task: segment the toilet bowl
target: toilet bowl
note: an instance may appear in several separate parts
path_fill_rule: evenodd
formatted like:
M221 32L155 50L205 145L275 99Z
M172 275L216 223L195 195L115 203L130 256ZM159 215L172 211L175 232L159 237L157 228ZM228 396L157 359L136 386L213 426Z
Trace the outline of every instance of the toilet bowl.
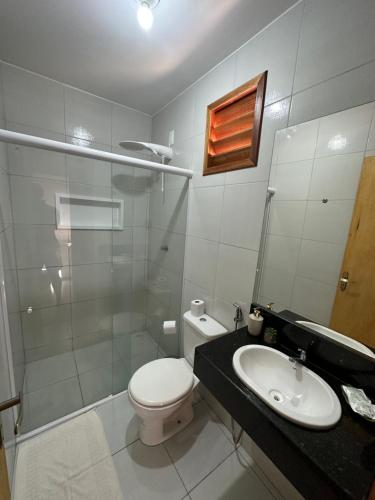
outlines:
M227 333L226 329L218 322L206 314L199 317L193 316L189 310L184 315L183 330L184 358L165 358L152 361L142 366L133 374L128 387L128 397L135 411L140 418L139 436L141 441L146 445L153 446L163 442L187 426L193 418L193 391L199 382L198 378L193 374L194 352L197 346Z

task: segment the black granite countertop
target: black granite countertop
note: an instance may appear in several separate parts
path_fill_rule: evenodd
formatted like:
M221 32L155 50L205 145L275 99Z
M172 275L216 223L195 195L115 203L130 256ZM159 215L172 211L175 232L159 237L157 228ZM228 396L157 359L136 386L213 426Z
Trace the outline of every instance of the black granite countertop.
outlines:
M313 430L301 427L278 415L241 382L235 373L232 364L233 353L240 347L249 344L264 344L262 337L251 337L245 328L198 347L195 354L194 371L200 380L224 406L255 442L269 457L306 499L351 499L360 500L368 498L375 473L375 425L354 414L343 398L340 388L340 378L308 362L305 365L320 375L335 391L342 405L342 417L334 428L327 430ZM290 355L291 351L282 345L276 344L275 348Z

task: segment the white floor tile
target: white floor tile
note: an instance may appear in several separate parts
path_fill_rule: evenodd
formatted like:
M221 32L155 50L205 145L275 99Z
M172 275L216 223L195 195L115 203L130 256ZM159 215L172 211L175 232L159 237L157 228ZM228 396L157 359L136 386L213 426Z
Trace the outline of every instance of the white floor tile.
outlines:
M233 447L220 427L223 425L210 411L206 403L203 401L194 406L195 415L193 422L181 432L176 435L166 442L165 446L177 469L188 491L189 491L196 485L219 464L233 451Z
M53 356L30 363L26 364L25 371L25 389L28 394L48 385L54 384L60 381L74 377L77 375L76 366L72 352L68 352L60 355Z
M190 493L192 500L247 500L251 499L256 500L270 500L274 498L268 490L251 469L241 454L237 452L233 452L230 456Z
M178 500L184 498L187 493L167 453L162 445L151 447L144 446L139 440L134 443L113 456L114 462L123 493L124 497L128 500Z
M138 433L139 419L129 401L127 393L124 393L101 405L96 408L96 411L102 422L107 440L112 454L116 453L120 450L138 439Z

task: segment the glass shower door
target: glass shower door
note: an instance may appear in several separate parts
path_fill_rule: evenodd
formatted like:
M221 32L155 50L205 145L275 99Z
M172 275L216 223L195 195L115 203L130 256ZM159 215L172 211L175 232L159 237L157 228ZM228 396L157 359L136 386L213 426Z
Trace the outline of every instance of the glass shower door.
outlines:
M10 161L10 198L13 216L9 234L14 236L14 245L10 246L10 269L6 286L12 307L14 330L18 324L21 342L20 367L25 366L24 397L24 416L22 432L27 432L126 389L131 376L144 363L163 356L179 356L180 315L187 204L187 179L177 176L156 174L144 169L10 144L8 150ZM178 333L165 336L161 326L165 320L176 320ZM12 279L17 286L12 289Z

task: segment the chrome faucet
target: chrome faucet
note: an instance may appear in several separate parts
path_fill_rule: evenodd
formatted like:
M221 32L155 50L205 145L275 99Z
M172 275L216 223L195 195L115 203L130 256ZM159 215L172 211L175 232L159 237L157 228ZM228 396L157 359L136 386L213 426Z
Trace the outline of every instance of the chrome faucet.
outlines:
M307 358L306 354L306 350L302 349L303 348L298 348L298 351L299 355L297 356L291 356L289 357L289 361L293 363L293 369L296 369L298 365L302 364L302 363L306 362L306 358Z
M235 327L235 332L238 328L238 323L240 323L243 319L243 315L240 304L234 303L233 302L233 306L235 307L235 315L234 319Z

